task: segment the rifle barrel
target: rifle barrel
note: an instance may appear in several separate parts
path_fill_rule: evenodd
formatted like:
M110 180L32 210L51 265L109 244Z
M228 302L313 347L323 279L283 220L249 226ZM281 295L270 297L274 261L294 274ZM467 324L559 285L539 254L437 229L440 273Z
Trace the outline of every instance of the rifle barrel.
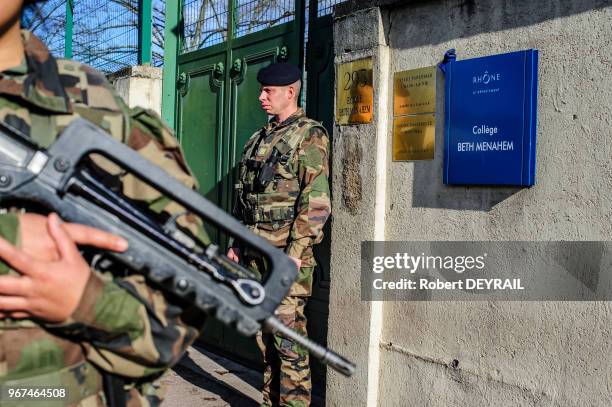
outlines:
M273 333L278 333L296 342L309 351L311 355L345 376L350 377L354 372L356 368L355 364L349 361L340 355L329 349L322 346L306 337L302 336L283 324L281 321L272 316L265 320L264 327Z

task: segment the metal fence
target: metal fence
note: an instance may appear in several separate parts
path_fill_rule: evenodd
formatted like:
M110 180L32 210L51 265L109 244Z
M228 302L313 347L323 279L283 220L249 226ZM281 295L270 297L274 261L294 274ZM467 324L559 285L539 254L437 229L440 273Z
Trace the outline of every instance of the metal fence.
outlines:
M72 58L88 64L106 73L115 72L127 66L142 64L163 66L165 13L166 0L50 0L29 5L23 16L22 22L24 27L30 29L44 41L55 56ZM295 18L295 0L182 0L182 53L187 53L227 41L230 21L234 39L288 22ZM323 0L315 3L319 17L330 13L339 0ZM169 0L167 4L175 6L177 0Z
M112 0L105 2L86 0L74 0L73 23L73 58L85 63L91 65L104 72L114 72L125 66L137 65L139 56L138 39L138 15L139 7L138 0Z
M322 0L317 2L317 16L320 17L331 14L335 5L341 2L346 1L344 0Z
M205 48L228 40L228 32L232 33L231 37L235 39L269 28L292 21L295 17L295 0L184 0L182 7L183 27L181 52L186 53Z
M295 11L295 1L291 0L237 0L236 9L236 38L245 35L288 22L294 19Z
M227 30L229 13L227 0L185 0L183 4L183 52L188 52L200 49L223 42L227 40Z
M71 58L90 65L106 73L115 72L127 66L150 63L155 66L161 66L163 62L164 21L165 0L50 0L29 5L23 16L22 25L31 30L45 42L55 56Z
M22 20L22 26L32 31L45 42L54 55L59 56L65 55L65 41L66 1L51 0L39 5L33 5L25 9Z

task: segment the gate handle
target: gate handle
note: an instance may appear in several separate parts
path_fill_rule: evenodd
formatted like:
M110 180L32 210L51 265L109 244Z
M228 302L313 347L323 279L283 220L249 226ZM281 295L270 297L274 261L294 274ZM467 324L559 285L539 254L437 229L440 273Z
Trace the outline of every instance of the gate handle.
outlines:
M282 62L286 62L287 61L289 52L287 47L285 46L284 46L280 48L279 53L277 58Z
M183 73L180 73L177 79L177 89L180 94L184 97L186 94L188 90L189 86L189 75L185 72L181 72Z
M223 76L225 72L225 67L223 63L224 62L218 62L214 67L214 74L216 78Z

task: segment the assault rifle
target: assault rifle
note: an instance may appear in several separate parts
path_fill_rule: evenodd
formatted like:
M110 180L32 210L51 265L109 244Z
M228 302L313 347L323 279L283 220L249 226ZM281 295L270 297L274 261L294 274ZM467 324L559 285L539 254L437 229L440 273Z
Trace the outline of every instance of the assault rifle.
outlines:
M0 200L29 201L56 212L65 220L98 228L124 237L130 245L125 253L107 253L111 260L147 277L164 291L188 301L199 309L213 315L223 323L234 327L243 335L251 336L261 328L278 333L299 343L315 357L348 377L354 372L355 365L332 351L294 332L274 317L274 312L287 293L297 274L294 264L289 257L249 231L231 216L169 175L164 171L86 120L78 118L68 126L48 149L41 149L28 138L15 129L0 126ZM99 155L138 178L213 226L239 241L241 245L265 258L269 267L269 273L262 285L254 276L252 272L223 255L215 244L205 246L192 238L176 224L176 216L162 223L154 212L137 206L131 200L106 185L100 176L100 166L94 165L91 155Z

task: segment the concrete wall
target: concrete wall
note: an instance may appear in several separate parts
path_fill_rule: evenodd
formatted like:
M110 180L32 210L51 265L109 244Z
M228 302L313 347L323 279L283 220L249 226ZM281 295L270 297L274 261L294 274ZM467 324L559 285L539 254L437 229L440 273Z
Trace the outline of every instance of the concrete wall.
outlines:
M162 98L162 68L147 66L130 66L109 76L109 79L119 94L126 102L131 107L141 106L153 110L161 115Z
M557 0L529 1L490 0L472 1L439 0L414 2L359 11L346 7L335 23L336 62L355 59L362 54L388 48L390 63L387 68L376 65L375 96L379 103L372 126L336 127L334 146L334 220L332 236L332 288L330 310L330 344L359 360L361 372L352 382L330 375L328 387L328 405L435 406L530 406L612 406L612 304L578 302L358 303L359 241L371 239L377 223L383 221L383 240L612 240L612 59L612 1L587 0L575 2ZM392 106L390 91L393 72L435 65L449 48L456 48L459 59L530 48L540 49L540 80L536 186L529 189L469 187L447 187L442 184L443 140L443 77L439 77L436 153L434 161L392 163L390 148L385 148L382 163L376 158L391 141ZM348 208L341 197L352 188L341 175L348 172L359 173L362 200ZM384 216L376 215L374 199L385 208ZM384 183L372 173L374 168L387 174ZM383 34L377 41L369 41L373 30ZM360 148L362 157L356 164L353 159ZM380 353L371 351L376 344Z

